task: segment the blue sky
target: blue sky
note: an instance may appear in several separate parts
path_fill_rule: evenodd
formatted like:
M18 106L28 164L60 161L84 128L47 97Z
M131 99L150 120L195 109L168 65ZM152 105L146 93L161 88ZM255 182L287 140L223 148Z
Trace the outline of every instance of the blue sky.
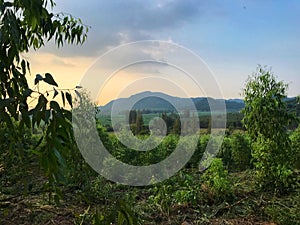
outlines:
M58 64L76 62L79 58L86 63L81 66L86 66L99 56L108 50L121 44L142 40L156 39L161 40L170 40L195 52L207 63L216 76L225 98L238 98L248 76L254 72L258 64L270 66L277 78L289 84L288 96L294 96L300 94L300 8L300 1L294 0L266 0L262 1L254 0L212 0L208 1L194 0L135 0L119 1L87 0L83 1L57 0L54 11L69 13L82 19L84 23L91 26L87 42L81 47L64 47L58 51L50 43L38 54L48 54L56 58L46 65L54 67Z

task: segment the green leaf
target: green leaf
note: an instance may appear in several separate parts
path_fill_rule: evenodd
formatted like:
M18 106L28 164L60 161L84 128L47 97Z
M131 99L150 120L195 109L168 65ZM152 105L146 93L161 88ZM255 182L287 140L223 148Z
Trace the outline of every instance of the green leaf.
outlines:
M6 111L0 109L0 115L1 121L2 119L5 123L6 121L7 126L11 129L12 133L15 133L14 127L12 121L11 117L9 115Z
M3 107L7 107L8 106L15 101L14 98L8 98L6 99L0 99L0 107L2 108Z
M36 122L39 127L40 124L42 119L44 119L45 113L43 109L42 111L38 111L37 114L36 118Z
M25 60L22 60L21 65L23 75L24 74L26 74L26 64Z
M37 143L35 144L32 150L36 150L36 149L42 142L44 138L44 136L41 136ZM32 153L38 154L42 154L38 151L34 152Z
M39 81L43 80L43 77L39 74L37 74L34 82L35 85L39 83Z
M26 89L23 93L23 98L25 98L29 97L32 93L33 91L30 89Z
M50 108L54 109L56 112L61 113L62 113L61 109L59 105L56 101L50 101Z
M61 166L66 167L65 159L63 157L60 153L56 148L55 146L53 149L54 153L57 158L59 163L60 163ZM54 141L57 142L59 142L59 140Z
M27 127L30 129L31 127L31 121L29 116L28 113L24 114L26 113L22 114L22 119Z
M41 108L45 108L48 101L45 97L44 95L40 95L38 101L38 103L35 108L38 112Z
M44 81L49 84L52 85L56 86L57 87L59 86L57 84L50 73L46 73L45 76Z
M54 91L53 99L58 95L58 91L54 88L53 87Z
M66 92L66 97L68 102L71 107L73 107L72 104L72 97L70 93L68 92Z
M75 93L79 99L79 102L81 105L82 101L82 97L80 93L76 90L74 90Z
M61 91L61 95L63 104L64 107L65 105L65 95L63 91Z
M48 124L50 116L51 115L50 110L46 110L45 113L45 121L43 121L47 124Z

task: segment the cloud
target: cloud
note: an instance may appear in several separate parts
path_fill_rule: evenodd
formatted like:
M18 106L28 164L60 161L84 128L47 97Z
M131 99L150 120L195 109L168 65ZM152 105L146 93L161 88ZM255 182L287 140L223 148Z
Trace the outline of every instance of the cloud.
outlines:
M69 61L61 59L55 58L53 58L51 62L53 65L67 67L75 67L75 64Z
M204 13L210 4L203 1L193 0L146 0L142 1L138 0L132 0L124 1L120 0L110 1L89 0L83 1L76 1L67 0L63 1L57 1L57 6L56 11L70 13L81 18L85 23L91 26L87 42L82 46L66 46L58 53L53 43L49 43L43 51L49 52L67 57L80 56L96 56L105 52L109 49L123 43L127 43L133 41L145 40L161 38L161 33L178 29L194 18ZM167 40L169 36L164 37Z

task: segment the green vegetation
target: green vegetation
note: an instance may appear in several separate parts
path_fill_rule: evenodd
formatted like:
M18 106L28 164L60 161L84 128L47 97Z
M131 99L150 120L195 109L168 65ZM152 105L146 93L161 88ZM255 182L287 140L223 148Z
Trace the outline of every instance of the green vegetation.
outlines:
M62 14L56 15L49 11L55 4L52 0L10 1L0 0L0 181L0 224L125 224L291 224L300 224L299 210L300 206L300 135L299 114L293 112L299 109L298 100L286 101L286 85L282 82L278 82L269 70L259 67L257 73L249 79L244 89L245 107L243 114L228 113L228 128L220 151L207 170L199 172L199 162L203 155L210 137L210 117L208 112L198 114L201 129L197 138L197 146L192 157L185 167L168 180L145 187L131 187L110 182L93 171L83 158L75 143L71 122L71 111L66 109L66 104L72 109L74 102L73 94L79 95L77 89L59 89L52 75L48 73L35 75L35 86L30 90L25 75L31 67L28 61L22 57L22 53L42 47L46 40L53 40L59 47L66 42L73 44L81 44L86 38L86 27L82 25L81 21ZM158 115L165 121L168 135L152 150L145 152L140 152L130 149L121 143L111 129L109 119L97 120L97 130L103 143L113 156L122 161L134 165L149 165L159 162L169 156L177 146L180 135L180 122L178 114L164 112L154 113L145 118L140 111L132 111L129 119L132 131L141 141L149 138L148 124L150 120ZM189 151L190 136L182 134L184 150ZM50 91L42 93L40 89L41 84L49 85ZM54 98L62 98L62 107ZM159 142L158 136L149 141ZM81 98L88 97L81 93ZM242 117L245 129L241 124ZM125 135L120 129L119 134Z
M287 128L291 121L296 119L293 114L288 112L286 102L285 103L287 85L282 82L277 82L273 74L264 68L258 67L257 73L249 79L244 90L245 99L244 120L245 126L253 144L253 154L254 165L256 169L257 177L261 186L267 187L281 191L286 190L292 183L293 166L292 163L294 155L293 155Z
M21 215L26 224L35 224L46 223L50 221L63 221L67 224L107 224L111 223L124 224L179 224L185 221L194 224L214 224L216 220L239 223L271 221L282 224L299 224L299 216L297 212L299 205L299 178L295 179L293 188L283 194L267 189L258 189L256 176L251 164L252 158L249 154L249 138L246 132L241 131L232 133L227 135L219 155L207 170L202 173L198 172L198 164L209 139L209 134L200 135L198 146L193 157L184 169L171 178L161 183L146 187L135 187L125 186L113 183L98 175L85 163L77 149L73 149L73 154L65 157L66 165L64 169L65 181L60 187L62 197L57 203L53 202L44 186L47 182L47 178L40 172L36 154L31 154L29 161L15 165L10 161L5 160L5 154L1 154L1 171L0 175L1 187L0 203L1 213L1 223L7 224L14 223L19 223L15 214ZM143 165L152 164L165 158L176 147L177 139L176 135L169 134L156 149L145 154L131 150L122 145L114 135L108 133L99 123L98 128L100 137L116 158L134 165ZM40 134L34 135L29 134L29 138L23 139L23 143L27 150L36 145ZM295 146L300 143L294 139L299 136L299 128L291 133L291 139ZM7 127L0 130L4 135L8 132ZM3 139L1 149L5 149L5 139Z

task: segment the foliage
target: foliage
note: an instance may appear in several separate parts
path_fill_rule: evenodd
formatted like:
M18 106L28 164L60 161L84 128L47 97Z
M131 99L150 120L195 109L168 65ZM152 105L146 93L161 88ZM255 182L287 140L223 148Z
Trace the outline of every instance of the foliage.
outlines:
M5 124L1 124L0 129L0 192L5 193L16 194L20 192L27 192L32 190L34 184L32 174L35 169L38 168L38 161L36 156L32 152L32 146L36 146L41 135L32 135L31 130L27 128L23 129L22 133L17 130L16 132L20 134L17 140L12 138L10 134L10 130ZM19 122L13 121L14 126L18 126ZM10 183L14 184L13 188L8 188Z
M147 204L149 208L157 209L162 215L166 216L170 216L173 207L177 206L188 207L192 208L197 206L202 200L203 202L202 196L202 192L201 185L199 177L196 173L191 173L190 174L191 170L186 170L184 169L174 176L169 179L162 182L154 185L153 187L149 187L150 195L147 200Z
M249 137L246 134L236 133L232 135L231 142L232 159L233 161L234 170L238 171L242 171L251 168L251 157L252 159L251 150L251 146Z
M173 198L173 202L180 205L187 205L191 206L196 205L202 200L201 197L200 191L201 191L200 183L200 179L198 177L198 179L194 176L191 174L187 173L187 171L184 171L179 174L180 178L182 178L181 180L176 182L179 184L179 188L172 194Z
M250 140L247 134L243 132L243 133L236 131L238 132L234 132L231 134L229 133L224 137L221 148L217 155L217 157L221 158L226 169L230 170L231 171L241 171L252 168L251 167L251 158L252 160L251 149Z
M300 169L300 124L297 129L292 133L290 137L291 139L292 149L293 159L293 163L295 168Z
M40 0L24 1L20 0L10 1L6 1L0 0L0 82L0 124L5 123L9 130L9 139L14 140L18 142L25 127L31 129L42 127L43 131L42 136L37 144L45 143L41 148L35 148L32 152L38 156L41 165L49 182L46 187L51 191L57 192L55 196L57 201L59 193L56 184L64 180L62 171L65 167L65 157L69 149L72 149L72 145L71 112L63 108L54 100L47 100L51 92L53 92L53 99L59 94L58 86L51 74L47 73L43 75L37 74L34 83L36 86L32 89L29 88L25 75L30 72L30 63L21 55L32 49L38 49L44 45L46 41L54 40L58 47L62 46L66 42L73 44L78 44L83 43L86 38L87 27L83 26L80 20L74 19L72 16L60 14L53 14L51 11L55 4L52 0ZM63 102L67 101L72 108L72 98L70 92L61 90L61 94ZM39 91L39 82L44 82L54 89L43 93ZM22 161L27 161L28 153L20 155ZM38 101L32 109L33 103L30 98ZM14 123L13 120L20 121L20 123ZM6 150L11 151L12 147Z
M178 136L174 135L169 135L164 138L161 143L159 143L160 139L155 137L149 138L149 135L139 135L138 138L143 140L143 142L137 142L136 139L129 137L127 133L122 131L118 134L124 139L127 138L127 143L131 143L129 145L135 148L134 150L126 146L113 134L107 134L101 124L98 124L98 131L102 142L106 148L114 157L123 162L134 165L150 165L159 162L164 159L171 154L176 147L178 142ZM135 149L139 149L147 148L148 145L153 146L153 145L158 146L148 151L136 151Z
M199 161L195 163L195 168L184 168L172 177L160 183L145 187L131 187L113 183L94 173L89 173L88 166L84 165L75 167L76 162L80 164L82 159L75 154L66 157L68 185L63 190L64 198L58 206L49 205L45 200L45 193L39 188L43 185L36 181L45 182L43 176L37 172L38 168L34 167L34 161L30 161L31 172L36 180L33 189L19 198L15 197L9 202L5 199L10 199L12 194L18 193L19 189L12 192L12 187L19 186L19 183L5 183L5 187L1 186L0 201L0 224L20 223L29 224L40 224L59 223L63 220L64 224L119 224L129 224L135 221L139 224L181 224L186 221L192 224L213 224L218 220L219 222L240 224L247 223L264 223L268 221L280 224L297 224L298 219L299 197L299 189L295 189L287 195L274 196L273 192L257 189L255 185L254 172L250 170L236 173L227 173L220 158L217 168L212 171L212 166L203 174L199 173L198 166ZM107 132L99 123L98 129L103 140L113 150L118 147L115 136ZM176 136L172 135L167 138L159 150L162 154L166 149L171 150L177 143ZM8 174L11 182L15 182L11 175L2 171L1 160L0 165L0 181L2 185ZM205 149L206 140L209 139L209 135L201 135L199 139L199 148ZM35 137L32 141L26 138L29 148L39 140ZM231 144L236 132L227 136L228 143ZM188 138L183 145L189 145ZM145 162L145 158L139 158Z
M75 225L80 225L86 224L103 225L108 225L112 224L121 225L136 225L138 224L138 220L135 214L125 202L121 200L119 200L109 207L103 210L99 207L96 207L96 208L93 213L90 205L88 208L84 210L84 212L80 214L76 215Z
M174 214L182 216L176 224L182 223L186 218L201 214L201 218L194 218L195 225L207 220L234 209L238 211L245 198L250 198L245 207L248 211L236 215L253 215L257 207L276 222L296 224L299 220L298 212L299 206L299 190L295 188L295 193L283 203L274 197L273 201L265 201L260 193L251 190L237 193L243 197L231 205L221 203L234 195L231 180L221 160L229 167L232 163L242 170L250 167L249 140L241 134L226 137L220 155L224 159L215 159L203 176L195 171L202 156L210 136L206 134L200 136L196 151L186 168L168 180L149 187L133 188L115 184L97 176L85 162L75 145L71 123L71 112L65 109L66 103L72 108L74 103L71 91L77 92L78 87L71 89L59 89L55 80L50 73L36 74L33 88L29 88L25 75L30 72L30 63L21 55L32 49L38 49L51 39L60 47L66 42L73 44L81 44L86 38L86 27L78 20L68 15L50 13L55 4L52 0L22 0L8 1L0 0L0 216L0 224L14 223L16 218L26 219L29 224L50 224L56 218L65 217L79 224L138 224L137 207L147 219L146 224L173 224ZM253 160L260 182L265 185L274 183L276 188L284 188L290 185L293 165L299 169L299 128L288 137L286 128L292 117L287 113L284 101L286 85L276 82L270 72L259 67L258 75L250 80L245 89L246 102L244 122L253 143ZM102 125L98 124L98 130L100 138L115 157L127 163L135 165L149 165L160 161L170 155L177 145L180 125L177 114L169 114L163 113L162 116L167 125L169 134L156 149L145 152L137 152L127 148L112 134L108 134ZM65 194L64 210L71 208L85 207L84 213L79 214L69 211L65 214L60 214L60 208L55 208L54 213L45 206L45 191L50 193L49 198L57 201ZM136 120L139 139L147 139L149 135L141 135L144 128L141 120ZM41 82L47 84L52 89L43 93L39 90ZM48 222L42 220L40 214L47 212L53 215ZM233 121L242 114L233 115L232 127L240 126ZM182 143L189 150L189 136ZM60 95L63 105L59 105L56 99ZM206 117L204 126L209 127L209 122ZM19 209L24 209L23 215L19 215ZM63 190L61 184L68 183ZM39 216L27 218L31 214ZM44 175L39 174L42 167ZM244 184L244 189L250 188Z
M137 136L140 135L145 135L149 134L149 130L148 126L144 125L144 117L143 115L144 111L129 110L128 116L130 128L133 134ZM112 130L111 126L109 123L107 127L109 129L107 130Z
M261 186L270 188L271 187L282 190L289 186L290 182L289 177L291 173L291 166L292 158L290 142L287 132L287 128L294 116L288 113L285 101L287 85L281 81L277 82L271 71L259 66L256 73L251 77L249 79L244 89L245 103L245 107L243 111L244 115L243 121L253 143L253 153L254 165L257 171L257 177Z
M232 196L232 192L231 185L228 175L228 171L224 168L222 160L219 158L215 158L211 164L209 168L203 175L202 179L205 185L207 185L212 198L215 201L225 200Z
M210 138L210 135L208 134L202 134L204 135L200 135L197 145L197 147L193 155L187 164L186 167L199 168L199 163L202 157Z
M282 225L299 224L300 224L300 216L299 212L300 204L300 196L299 192L295 194L282 199L278 199L277 197L273 197L266 208L265 209L265 213L275 222Z
M232 157L232 149L231 138L227 136L225 137L224 137L221 148L217 155L217 157L222 158L222 161L225 167L226 168L228 169L232 167L233 162Z

